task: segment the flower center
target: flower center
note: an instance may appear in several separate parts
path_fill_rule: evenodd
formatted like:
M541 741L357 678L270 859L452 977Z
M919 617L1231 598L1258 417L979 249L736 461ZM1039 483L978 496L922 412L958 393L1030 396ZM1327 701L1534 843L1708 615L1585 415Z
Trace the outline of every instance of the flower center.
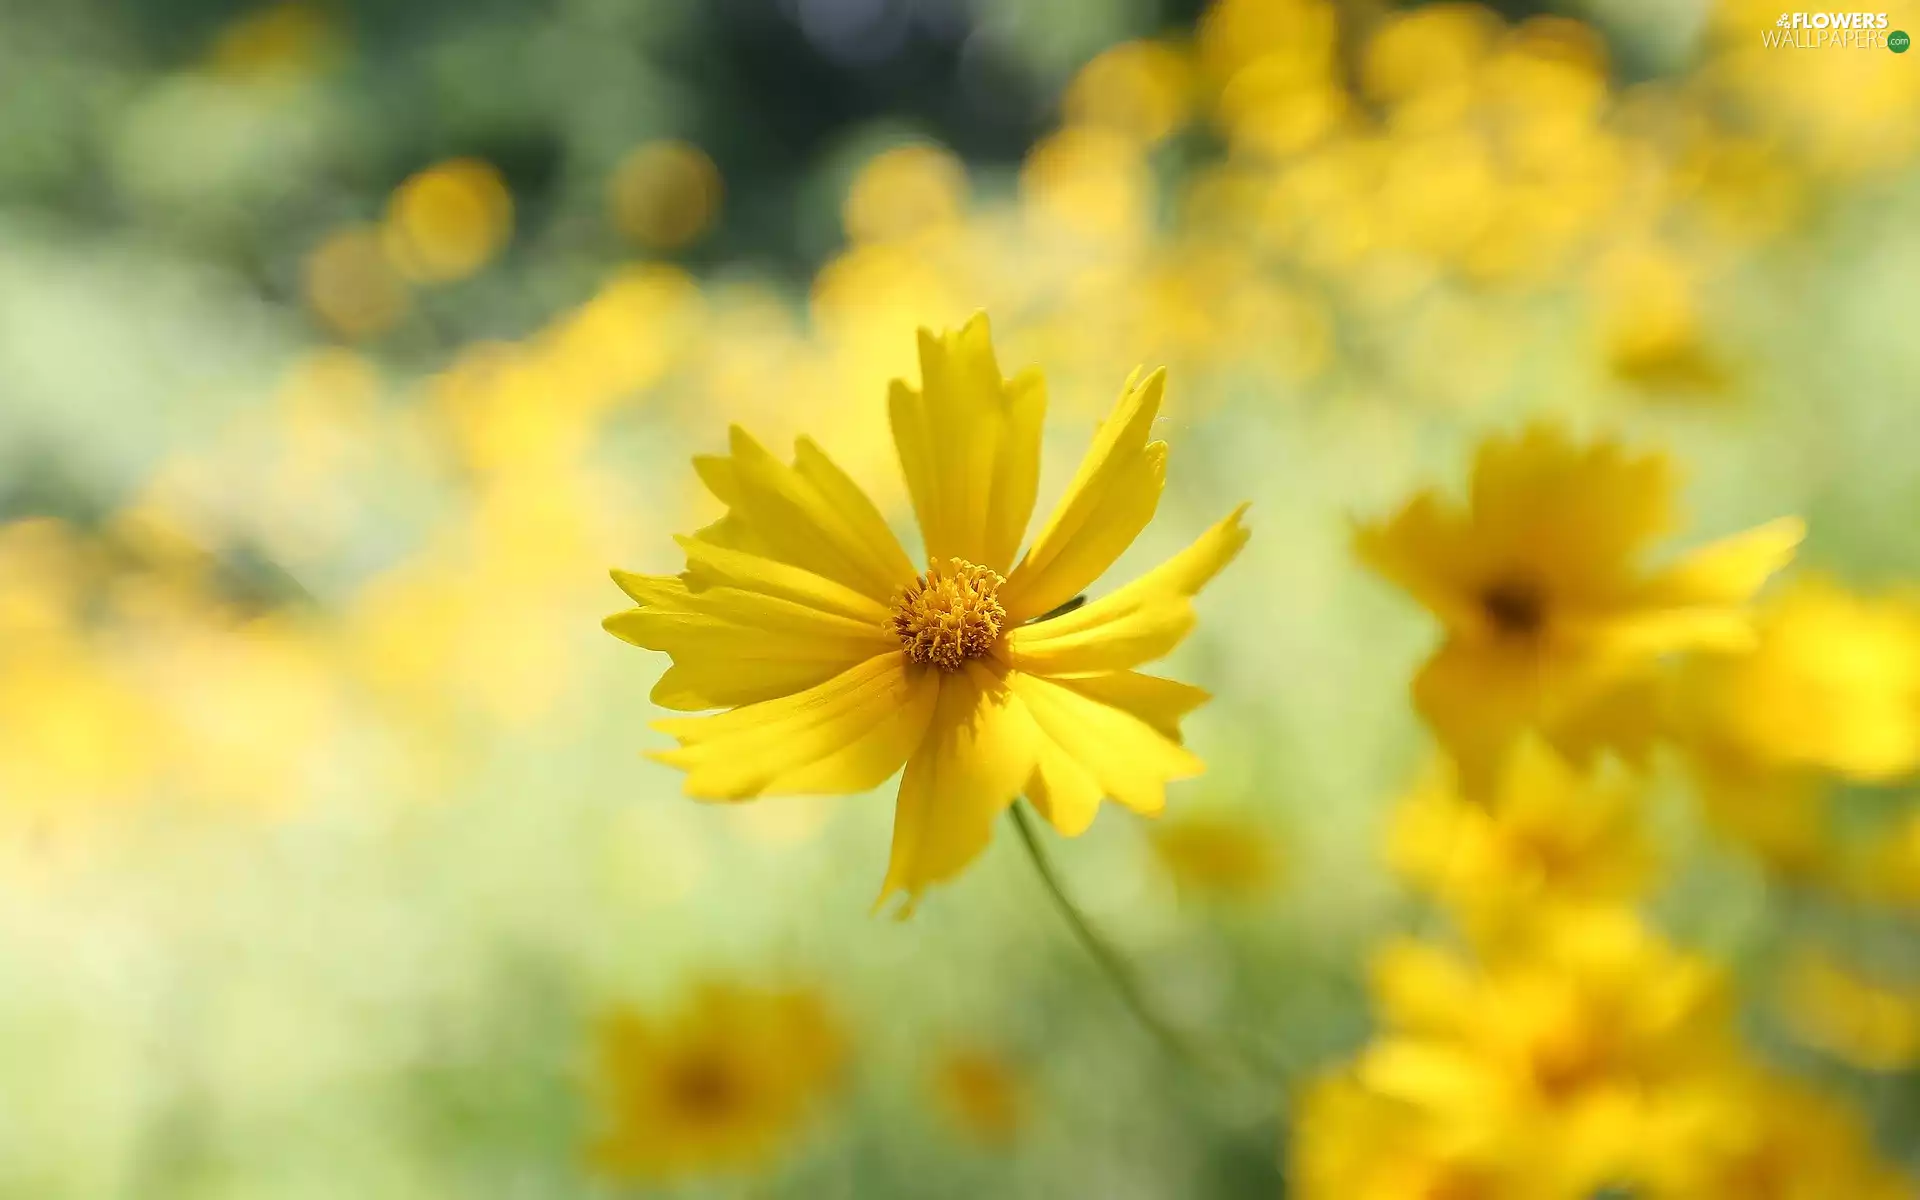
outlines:
M1481 609L1497 632L1510 637L1530 637L1540 632L1545 622L1547 605L1545 596L1539 587L1525 580L1510 579L1498 582L1487 588L1480 596Z
M723 1115L735 1108L741 1097L741 1083L725 1064L712 1055L696 1053L672 1065L669 1071L668 1090L672 1100L682 1114L693 1118L711 1118Z
M944 565L936 564L894 596L892 626L912 661L951 672L959 670L965 661L987 655L999 637L1007 614L995 595L1004 578L991 570L953 557Z

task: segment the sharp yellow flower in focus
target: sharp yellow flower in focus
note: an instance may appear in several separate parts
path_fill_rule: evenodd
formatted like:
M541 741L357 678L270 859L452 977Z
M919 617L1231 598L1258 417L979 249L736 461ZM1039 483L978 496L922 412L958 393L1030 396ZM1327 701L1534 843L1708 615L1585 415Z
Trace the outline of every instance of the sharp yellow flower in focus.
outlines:
M1387 856L1396 870L1449 907L1468 930L1483 938L1496 940L1523 932L1557 910L1622 902L1636 897L1649 883L1654 869L1654 850L1640 819L1639 793L1624 779L1591 779L1569 765L1538 739L1529 737L1504 762L1496 787L1483 799L1467 796L1446 772L1436 771L1401 805L1390 831Z
M685 770L688 795L731 802L772 794L866 792L903 768L883 899L905 891L908 911L926 886L954 877L988 845L993 823L1020 793L1065 836L1085 831L1104 797L1149 816L1163 809L1165 783L1199 774L1204 764L1181 745L1180 718L1208 698L1200 689L1136 670L1171 651L1195 624L1191 599L1244 545L1243 505L1174 557L1124 587L1067 613L1038 621L1084 594L1152 519L1162 487L1167 445L1149 438L1162 399L1163 373L1131 379L1055 509L1019 554L1037 492L1045 395L1038 373L1002 378L983 314L957 332L920 334L921 389L896 381L889 397L892 431L925 545L924 567L916 567L865 493L804 436L788 465L736 426L726 455L695 459L697 473L728 511L720 521L680 540L688 565L678 577L613 576L638 606L604 621L615 636L674 658L651 697L668 709L732 711L656 723L681 744L651 757Z
M1462 510L1431 490L1418 495L1390 520L1358 529L1356 551L1371 568L1401 587L1442 621L1446 640L1414 680L1413 698L1420 713L1459 762L1471 789L1487 785L1500 757L1524 730L1537 730L1563 753L1582 761L1598 745L1629 745L1646 735L1647 705L1620 703L1663 656L1686 651L1741 651L1755 640L1746 603L1790 559L1805 530L1798 518L1783 518L1704 547L1663 568L1648 570L1640 561L1643 550L1673 525L1673 474L1664 456L1632 456L1612 441L1579 446L1556 428L1538 424L1513 437L1491 437L1476 453L1468 505Z
M844 1051L841 1032L819 997L809 992L759 990L713 981L695 990L678 1012L657 1020L628 1009L617 1010L604 1019L597 1047L604 1129L588 1151L592 1166L614 1177L659 1180L759 1165L772 1157L834 1088Z

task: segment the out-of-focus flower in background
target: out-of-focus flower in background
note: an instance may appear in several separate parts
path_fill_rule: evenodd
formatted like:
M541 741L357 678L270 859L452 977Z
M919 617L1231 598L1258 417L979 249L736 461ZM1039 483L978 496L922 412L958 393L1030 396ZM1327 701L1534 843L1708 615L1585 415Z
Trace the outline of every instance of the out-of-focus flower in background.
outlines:
M1487 774L1526 729L1540 730L1559 750L1585 761L1597 746L1631 750L1645 731L1607 728L1610 701L1639 684L1656 661L1680 652L1743 650L1754 637L1743 605L1792 555L1805 530L1790 517L1695 551L1669 567L1650 572L1638 561L1645 545L1672 526L1672 483L1667 462L1659 456L1631 457L1617 444L1576 445L1562 430L1535 425L1515 437L1490 438L1477 451L1468 508L1453 508L1435 492L1422 492L1387 522L1360 527L1355 546L1368 565L1404 589L1442 622L1447 638L1413 683L1414 703L1460 764L1469 788L1485 786Z
M694 242L717 219L724 189L717 167L699 148L681 141L654 141L635 148L617 164L608 184L608 208L615 227L640 247L654 251L673 251Z
M1437 768L1398 808L1388 839L1388 855L1395 869L1458 916L1466 928L1496 942L1563 909L1612 905L1637 899L1653 882L1654 854L1637 787L1618 773L1611 778L1588 778L1540 741L1529 736L1507 758L1497 785L1483 797L1464 794L1445 768Z
M710 1172L752 1170L793 1140L832 1094L845 1056L844 1035L818 995L812 992L755 989L727 982L712 982L691 990L674 1013L652 1016L622 1007L603 1019L597 1051L603 1129L589 1151L594 1166L614 1176L658 1179Z
M381 231L383 247L396 269L408 280L419 283L448 283L469 277L492 259L504 245L511 231L512 200L497 170L487 163L470 158L438 163L404 180L390 198Z
M1018 1065L1006 1055L980 1047L956 1046L941 1054L932 1066L928 1083L937 1106L960 1134L986 1147L1003 1147L1017 1138L1029 1118L1030 1083Z
M1251 820L1225 814L1184 810L1156 824L1150 834L1153 853L1183 894L1233 901L1250 900L1275 887L1282 879L1284 866L1280 846L1271 832Z

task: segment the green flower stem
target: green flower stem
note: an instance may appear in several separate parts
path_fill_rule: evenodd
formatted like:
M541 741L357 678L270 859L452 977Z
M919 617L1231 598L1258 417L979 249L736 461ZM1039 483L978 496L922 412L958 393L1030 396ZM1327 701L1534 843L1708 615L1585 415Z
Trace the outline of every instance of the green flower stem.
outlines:
M1065 892L1051 861L1042 846L1034 822L1023 802L1017 801L1009 809L1009 815L1045 889L1073 933L1111 983L1123 1004L1171 1056L1194 1065L1209 1068L1212 1061L1200 1052L1187 1037L1158 1014L1147 999L1130 965L1093 927Z

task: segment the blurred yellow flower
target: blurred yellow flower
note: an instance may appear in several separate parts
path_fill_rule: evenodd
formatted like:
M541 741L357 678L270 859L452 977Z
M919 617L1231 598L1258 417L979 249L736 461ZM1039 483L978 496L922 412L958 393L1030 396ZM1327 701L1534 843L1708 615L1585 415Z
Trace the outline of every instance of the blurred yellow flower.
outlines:
M1179 718L1207 698L1199 689L1134 670L1172 650L1194 625L1191 599L1245 543L1241 506L1181 553L1115 593L1038 624L1093 584L1151 520L1163 485L1166 443L1148 440L1162 397L1162 372L1131 380L1053 513L1015 562L1036 497L1046 394L1037 372L1002 379L983 314L956 333L920 335L922 391L896 380L889 397L894 438L925 544L927 568L918 574L871 500L807 438L800 438L790 467L736 426L727 455L695 459L699 475L728 509L722 520L680 540L688 565L679 577L613 576L639 606L606 619L608 632L675 660L652 693L657 704L685 711L729 707L722 715L657 722L681 746L652 756L686 771L690 796L734 801L776 793L861 793L904 768L883 898L904 890L909 911L925 886L953 877L988 845L993 822L1022 791L1062 834L1077 835L1091 823L1103 796L1148 815L1162 810L1166 782L1198 774L1204 764L1180 744Z
M1393 12L1382 19L1367 40L1360 61L1360 80L1369 98L1392 104L1408 104L1446 96L1455 115L1469 98L1474 74L1489 56L1503 30L1501 20L1493 11L1477 4L1437 3Z
M1150 835L1152 850L1182 891L1189 894L1239 900L1247 899L1271 887L1282 870L1278 848L1268 831L1249 820L1222 814L1186 813L1156 825Z
M1185 56L1176 48L1160 42L1134 41L1113 46L1091 59L1076 75L1061 98L1067 123L1102 127L1151 145L1176 132L1189 116L1193 88L1192 69Z
M911 144L888 149L870 159L854 178L842 207L842 223L849 237L858 242L888 241L955 223L963 213L967 192L967 176L964 164L946 148L925 144Z
M1641 825L1638 792L1623 779L1601 780L1585 777L1536 738L1521 740L1502 766L1496 787L1484 798L1468 797L1446 772L1436 770L1400 807L1390 832L1388 854L1395 869L1448 906L1471 931L1496 937L1530 925L1560 907L1604 904L1631 899L1647 887L1654 867L1653 849Z
M1438 949L1412 942L1391 944L1376 961L1375 995L1385 1029L1353 1067L1357 1084L1434 1122L1443 1145L1477 1150L1489 1162L1524 1166L1533 1190L1493 1195L1586 1196L1611 1184L1660 1173L1701 1081L1712 1081L1736 1062L1719 972L1661 943L1628 913L1590 913L1556 922L1520 953L1470 964Z
M1361 1085L1349 1072L1338 1072L1312 1083L1301 1098L1287 1144L1289 1194L1303 1200L1533 1200L1542 1193L1530 1190L1530 1162L1523 1156L1505 1155L1499 1145L1456 1135L1417 1106L1382 1095Z
M1153 182L1137 143L1102 128L1070 127L1044 139L1033 148L1021 168L1020 187L1029 210L1046 229L1111 244L1126 244L1142 238L1150 227Z
M723 193L722 177L712 160L698 147L674 139L647 142L627 154L617 165L608 183L607 204L614 226L640 247L659 251L676 250L691 243L708 230L717 216Z
M835 1086L845 1052L842 1033L820 997L811 992L752 989L725 982L708 982L694 989L678 1012L654 1019L629 1009L617 1009L603 1020L596 1049L604 1129L588 1150L592 1165L611 1176L662 1179L763 1165L818 1111Z
M1750 654L1693 663L1684 676L1683 714L1691 738L1707 753L1764 768L1812 768L1867 782L1895 780L1920 769L1920 598L1911 595L1857 596L1828 579L1801 578L1758 608L1757 643Z
M1745 603L1788 560L1803 535L1803 522L1787 517L1700 549L1674 564L1650 573L1638 561L1644 546L1671 527L1673 484L1667 460L1659 456L1631 457L1613 441L1579 447L1557 428L1536 424L1517 436L1497 436L1483 443L1475 459L1470 497L1464 511L1430 490L1420 493L1389 521L1360 526L1355 545L1361 560L1406 591L1442 621L1446 639L1413 681L1415 706L1458 761L1469 790L1484 788L1504 751L1528 728L1538 731L1561 752L1582 761L1596 746L1619 745L1640 731L1619 727L1617 719L1641 712L1641 705L1608 707L1608 701L1642 680L1663 656L1682 651L1738 651L1751 647L1754 635Z
M250 10L220 31L207 53L208 67L215 73L235 80L297 79L325 67L340 51L338 35L327 15L314 5L294 0Z
M1892 1072L1920 1066L1920 988L1890 986L1870 979L1822 954L1808 953L1793 961L1783 982L1782 1002L1784 1014L1795 1035L1802 1041L1863 1070Z
M1708 1200L1912 1200L1912 1184L1876 1151L1862 1114L1836 1097L1754 1071L1727 1076L1722 1086L1709 1093L1692 1117L1696 1152L1670 1160L1664 1177L1653 1182L1652 1194Z
M406 179L390 197L382 232L384 248L397 270L415 283L447 283L467 278L491 261L508 240L512 221L512 200L504 181L493 165L473 158L440 162Z
M1730 371L1708 341L1703 327L1697 282L1690 277L1686 264L1671 252L1649 249L1616 252L1601 264L1595 287L1601 315L1603 348L1609 370L1622 381L1656 392L1713 392L1726 388Z
M992 1051L978 1048L955 1048L942 1055L932 1070L931 1084L936 1102L955 1127L970 1138L987 1146L1001 1146L1015 1139L1027 1118L1028 1099L1023 1074L1008 1058Z
M304 286L307 305L332 332L355 339L380 334L396 324L408 311L411 301L406 286L386 256L377 229L355 225L332 234L310 253L304 265Z

